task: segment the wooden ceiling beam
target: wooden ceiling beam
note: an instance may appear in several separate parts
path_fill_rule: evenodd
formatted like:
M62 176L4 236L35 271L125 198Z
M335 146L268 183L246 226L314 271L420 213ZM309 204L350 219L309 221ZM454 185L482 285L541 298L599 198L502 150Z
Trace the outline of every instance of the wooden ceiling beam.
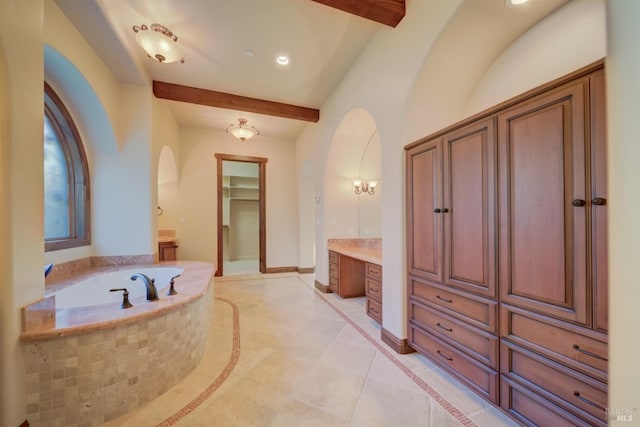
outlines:
M252 98L221 92L157 81L153 80L153 93L157 98L221 108L237 110L286 118L311 122L318 122L319 118L319 110L315 109L288 104Z
M405 5L405 0L312 0L312 1L332 7L370 20L390 26L395 28L405 15L406 8Z

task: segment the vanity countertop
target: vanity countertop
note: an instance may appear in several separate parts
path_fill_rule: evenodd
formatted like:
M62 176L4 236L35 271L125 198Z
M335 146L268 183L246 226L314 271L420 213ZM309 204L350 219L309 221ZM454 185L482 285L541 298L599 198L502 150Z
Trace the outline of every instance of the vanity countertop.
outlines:
M161 243L168 242L172 242L176 241L176 230L172 229L161 229L159 230L158 231L158 242Z
M381 238L354 238L352 239L329 239L327 243L328 250L332 251L354 258L375 264L382 265L382 255Z

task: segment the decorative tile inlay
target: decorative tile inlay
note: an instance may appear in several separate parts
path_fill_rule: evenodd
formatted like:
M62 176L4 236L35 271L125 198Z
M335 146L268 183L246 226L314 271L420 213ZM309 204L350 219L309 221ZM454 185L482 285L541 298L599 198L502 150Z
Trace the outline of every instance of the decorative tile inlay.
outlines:
M237 364L240 354L240 339L239 310L237 305L232 302L222 298L216 297L215 299L226 303L231 306L233 313L232 330L233 328L233 339L230 359L221 373L211 384L194 399L185 406L169 417L157 425L157 427L166 427L174 425L197 408L211 396L227 379Z
M370 343L374 346L386 357L413 381L442 407L453 416L461 423L465 426L471 427L478 426L466 416L438 392L399 360L385 347L375 340L352 319L348 315L343 312L331 302L320 292L316 290L316 294L339 315L347 322L361 335Z

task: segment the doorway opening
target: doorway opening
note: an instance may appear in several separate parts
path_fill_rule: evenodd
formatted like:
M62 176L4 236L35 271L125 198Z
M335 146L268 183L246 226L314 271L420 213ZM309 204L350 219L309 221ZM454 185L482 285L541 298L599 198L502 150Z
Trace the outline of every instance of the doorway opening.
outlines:
M265 201L266 187L265 178L266 158L220 154L216 154L217 164L217 234L218 238L217 265L216 276L220 276L233 274L266 273L266 240Z

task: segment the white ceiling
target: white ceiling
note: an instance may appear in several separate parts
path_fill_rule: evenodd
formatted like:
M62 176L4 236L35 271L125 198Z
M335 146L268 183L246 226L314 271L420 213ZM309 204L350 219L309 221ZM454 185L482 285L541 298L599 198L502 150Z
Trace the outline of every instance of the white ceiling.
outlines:
M313 108L319 108L370 40L383 25L307 0L54 0L62 11L123 82L138 84L156 80ZM166 101L181 125L224 129L239 117L245 117L265 135L295 139L307 122L171 101ZM133 25L160 23L176 34L186 63L161 64L149 58L135 42ZM279 66L274 59L283 53L291 58L288 66ZM251 58L246 55L248 49L256 54Z
M121 81L136 84L148 84L152 80L156 80L278 102L319 109L377 31L395 31L390 27L308 0L53 0ZM440 51L446 56L452 46L464 45L481 52L490 63L477 66L488 66L513 39L568 0L533 0L522 8L506 9L504 0L465 0L459 7L441 34ZM181 125L225 129L243 116L265 136L294 139L300 134L307 122L258 114L165 100ZM161 64L149 58L135 41L133 25L160 23L175 33L186 63ZM290 56L290 64L284 67L276 64L275 57L282 54ZM413 2L425 2L429 0L407 0L407 13L411 14ZM431 6L420 3L420 9L427 12ZM255 56L247 57L246 50L254 51ZM432 47L433 56L439 50Z

